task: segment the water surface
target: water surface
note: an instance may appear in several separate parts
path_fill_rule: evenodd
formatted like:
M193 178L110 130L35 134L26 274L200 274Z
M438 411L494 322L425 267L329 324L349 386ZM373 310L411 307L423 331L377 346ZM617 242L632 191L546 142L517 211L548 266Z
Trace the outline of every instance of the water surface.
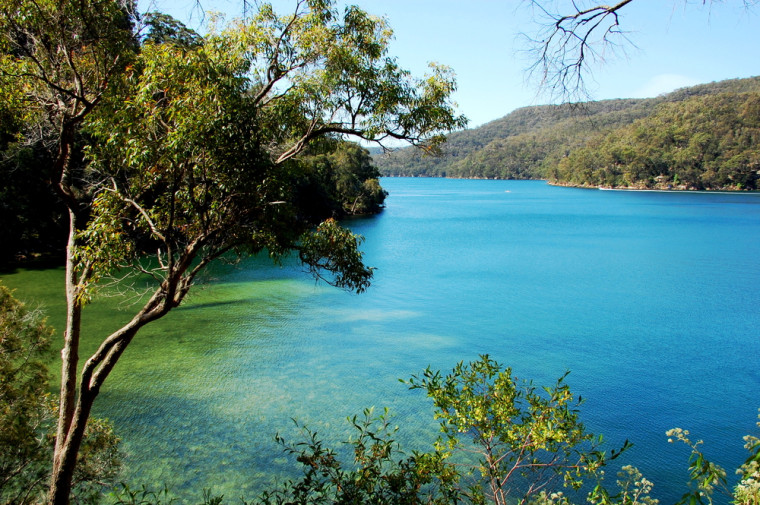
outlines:
M294 437L293 417L335 441L347 437L345 418L370 406L392 408L404 443L420 448L432 439L430 402L397 382L431 365L442 370L485 353L510 366L519 377L550 385L568 369L571 388L586 399L581 416L592 431L603 433L613 446L629 438L635 445L622 462L637 465L655 485L654 495L670 504L684 491L687 451L667 443L665 430L680 425L705 440L704 451L719 463L733 469L745 458L741 436L753 431L760 400L760 268L760 194L624 192L556 188L537 181L478 181L390 178L381 183L391 192L383 214L347 223L366 238L363 248L367 262L377 268L374 285L359 297L316 283L293 264L273 268L263 259L250 259L237 266L219 266L185 305L140 334L122 359L97 403L97 415L112 418L124 440L130 482L167 483L179 496L196 500L204 486L232 498L252 495L294 466L276 449L274 433ZM2 279L22 296L44 301L59 328L62 320L61 271L7 274ZM114 299L89 308L88 348L127 311L113 313Z

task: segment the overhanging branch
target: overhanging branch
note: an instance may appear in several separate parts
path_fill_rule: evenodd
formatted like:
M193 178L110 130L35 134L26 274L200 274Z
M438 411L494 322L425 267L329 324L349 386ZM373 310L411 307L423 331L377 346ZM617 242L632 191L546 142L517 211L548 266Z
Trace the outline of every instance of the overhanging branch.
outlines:
M598 5L588 8L581 8L573 1L574 12L567 14L551 13L540 0L530 0L530 4L536 9L544 19L540 33L535 37L527 37L535 61L528 69L529 75L538 76L540 88L564 99L583 97L587 94L584 75L588 69L590 59L601 59L602 55L599 48L614 48L618 45L616 38L627 38L620 26L619 11L634 0L622 0L612 5Z

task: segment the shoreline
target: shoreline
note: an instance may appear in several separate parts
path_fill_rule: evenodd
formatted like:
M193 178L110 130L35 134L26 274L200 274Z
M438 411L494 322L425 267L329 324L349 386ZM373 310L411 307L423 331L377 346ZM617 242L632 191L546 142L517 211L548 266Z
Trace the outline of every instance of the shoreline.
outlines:
M709 188L699 189L682 186L683 187L647 187L643 186L639 187L605 186L601 185L575 184L546 180L547 184L552 186L585 189L593 189L603 191L653 192L676 193L707 193L711 194L722 193L730 194L745 193L758 193L760 190L750 189L740 189L728 187L717 188L713 189Z
M626 187L567 183L556 181L551 181L547 179L534 178L518 179L510 179L479 177L461 177L418 175L381 175L381 178L438 179L465 180L483 180L506 181L543 181L550 186L593 190L608 191L653 192L678 193L707 193L711 194L722 193L730 194L745 193L760 193L760 189L739 189L728 187L713 189L710 188L702 189L691 188L683 186L679 187L648 187L644 186L636 187Z

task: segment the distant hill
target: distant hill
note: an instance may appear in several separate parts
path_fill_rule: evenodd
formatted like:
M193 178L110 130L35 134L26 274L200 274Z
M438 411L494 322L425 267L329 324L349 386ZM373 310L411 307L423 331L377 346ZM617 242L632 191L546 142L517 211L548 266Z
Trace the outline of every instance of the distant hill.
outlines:
M724 81L685 88L651 99L624 99L599 101L576 104L534 106L518 109L504 117L479 127L450 134L440 157L426 156L416 148L406 148L388 154L376 153L373 158L382 175L423 176L465 178L548 179L560 184L647 187L660 183L683 188L710 188L715 187L692 177L687 184L680 175L674 186L671 173L654 173L661 168L652 168L653 172L638 171L643 180L609 176L605 179L592 174L596 169L613 173L612 165L621 161L610 161L611 167L582 167L579 162L569 163L566 159L580 160L579 155L571 156L582 149L588 159L593 159L593 149L605 150L604 146L625 133L621 130L644 120L647 129L666 127L653 118L660 114L671 114L669 128L679 128L683 136L689 138L693 129L699 125L702 135L710 131L710 121L701 124L679 125L678 107L672 105L690 103L692 108L720 107L721 123L740 116L739 107L750 107L744 99L705 100L706 96L736 96L760 93L760 77ZM734 165L743 155L749 160L753 159L750 153L737 154L741 147L733 146L731 150ZM712 179L719 188L725 183L731 185L733 180L724 178ZM655 156L651 145L639 145L641 150ZM714 127L716 133L727 134L731 127ZM735 123L732 128L753 128L746 121L740 125ZM712 161L722 159L715 151L710 154ZM743 136L756 146L756 142L750 134ZM589 177L577 176L584 169ZM710 115L708 111L703 111L702 120ZM692 169L692 175L705 167ZM741 187L747 187L745 176Z

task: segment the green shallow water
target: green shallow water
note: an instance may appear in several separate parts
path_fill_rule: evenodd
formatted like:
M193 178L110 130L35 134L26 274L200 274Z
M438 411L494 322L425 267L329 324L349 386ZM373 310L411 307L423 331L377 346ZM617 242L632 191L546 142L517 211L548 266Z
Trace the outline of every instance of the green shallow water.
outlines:
M371 406L392 408L404 443L419 448L433 438L429 402L397 382L429 366L445 369L484 352L511 366L516 375L545 385L570 369L569 384L584 397L583 419L617 445L629 437L635 444L623 463L636 464L655 485L655 495L670 503L683 492L686 453L666 443L665 430L681 425L705 440L706 453L730 468L744 459L741 436L753 430L760 399L760 310L760 268L760 195L605 192L551 187L540 182L383 179L391 194L384 214L347 223L365 237L366 262L377 267L374 285L365 295L352 295L314 282L295 264L272 268L265 260L249 259L236 266L218 266L185 305L143 331L129 348L98 399L96 414L112 419L124 441L129 483L168 484L182 499L196 500L204 486L232 498L253 495L294 468L273 443L276 431L293 438L292 417L336 441L347 435L346 417ZM58 328L62 320L60 269L3 274L3 281L23 297L45 304ZM86 349L93 349L99 336L130 314L111 299L88 308Z

